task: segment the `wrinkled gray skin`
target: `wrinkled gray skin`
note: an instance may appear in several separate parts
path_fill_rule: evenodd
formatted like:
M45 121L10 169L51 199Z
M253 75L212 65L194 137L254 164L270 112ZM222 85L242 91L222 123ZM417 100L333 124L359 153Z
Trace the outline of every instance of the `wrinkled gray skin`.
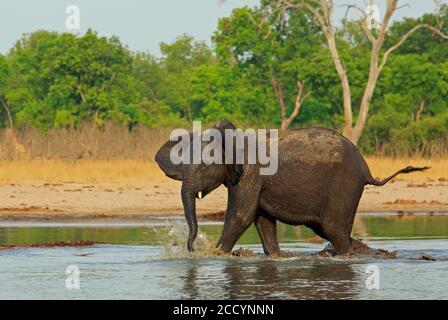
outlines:
M228 201L223 230L218 246L223 252L230 252L241 235L254 223L261 239L265 253L269 255L281 254L277 239L276 228L277 221L293 225L304 225L312 229L316 234L332 243L337 254L342 255L347 253L350 248L352 227L357 208L365 186L369 184L378 186L382 186L399 174L425 170L426 168L407 167L382 181L378 181L373 178L364 159L356 147L347 139L333 130L320 128L280 131L278 147L279 161L278 172L271 176L263 176L259 174L259 164L232 165L216 164L204 165L173 165L170 159L170 150L177 142L169 141L161 147L156 156L156 161L168 177L182 181L181 193L185 215L190 231L188 242L188 250L193 252L193 243L197 235L196 200L200 195L204 197L223 183L228 189ZM221 130L236 128L229 120L221 120L214 128Z

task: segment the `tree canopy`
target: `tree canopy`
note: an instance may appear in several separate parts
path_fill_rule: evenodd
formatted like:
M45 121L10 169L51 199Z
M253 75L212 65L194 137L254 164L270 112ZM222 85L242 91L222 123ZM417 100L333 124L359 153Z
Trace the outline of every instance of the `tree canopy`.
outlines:
M18 128L32 126L44 131L53 128L70 127L74 128L87 121L99 126L110 120L125 124L132 130L135 125L145 125L153 127L172 126L187 126L193 119L211 123L225 116L242 126L260 126L279 127L284 119L280 106L283 101L287 118L293 113L301 86L303 100L297 117L291 119L290 127L317 125L329 127L342 131L344 115L341 86L320 28L310 22L311 17L300 10L292 12L287 20L281 21L264 15L263 4L259 7L234 9L231 15L220 20L210 46L187 35L181 35L172 43L161 43L161 58L142 52L133 52L116 37L103 37L91 30L82 35L77 35L40 30L23 36L6 55L0 55L0 126ZM387 154L420 153L429 154L441 145L447 145L448 127L448 42L425 30L418 30L390 58L379 79L373 96L368 120L360 145L365 152L383 152ZM337 30L336 39L339 50L350 78L353 100L359 105L369 73L369 57L370 47L358 23L346 21L345 28ZM417 19L406 18L390 25L386 46L392 45L410 29L421 23L436 23L434 14L427 14ZM448 25L448 8L444 7L440 16L446 33ZM358 117L359 110L354 108L354 118Z

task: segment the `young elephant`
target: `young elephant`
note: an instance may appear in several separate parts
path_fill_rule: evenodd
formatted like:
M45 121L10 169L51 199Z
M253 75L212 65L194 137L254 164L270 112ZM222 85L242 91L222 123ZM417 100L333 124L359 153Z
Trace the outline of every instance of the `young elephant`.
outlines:
M168 177L182 181L181 193L185 215L189 228L188 250L193 251L193 243L197 234L196 199L204 197L223 183L228 189L228 202L223 231L218 246L223 252L230 252L237 241L253 222L259 234L266 254L280 254L276 231L276 221L294 225L304 225L312 229L316 234L332 243L337 254L344 255L350 248L353 222L365 185L382 186L399 174L429 169L408 167L381 181L375 180L372 176L367 164L355 145L335 131L323 128L308 128L295 130L281 131L278 137L278 171L272 175L260 175L260 164L173 164L170 159L170 151L177 142L169 141L162 146L155 158L160 167ZM223 133L225 129L237 129L229 120L222 120L214 127ZM227 145L222 140L222 149Z

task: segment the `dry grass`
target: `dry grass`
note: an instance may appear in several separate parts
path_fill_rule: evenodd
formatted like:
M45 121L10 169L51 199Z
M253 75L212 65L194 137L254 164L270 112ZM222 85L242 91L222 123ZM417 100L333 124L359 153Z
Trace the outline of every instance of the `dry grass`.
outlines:
M152 160L156 152L168 138L173 129L167 128L155 129L143 126L137 127L130 131L127 126L111 123L107 123L102 129L87 123L75 129L52 129L46 132L41 132L32 128L26 128L19 130L4 129L0 131L0 160L61 160L75 162L81 160Z
M74 162L69 161L51 160L42 161L34 160L18 160L14 161L0 161L0 183L17 183L30 181L65 182L73 181L74 182L92 183L99 182L117 182L121 183L141 181L142 182L154 179L160 179L165 177L163 173L155 163L141 160L81 160ZM398 178L408 181L423 181L445 179L448 181L448 159L403 159L377 158L369 157L367 161L374 177L386 177L398 170L409 165L418 166L432 166L430 170L420 173L414 173L407 175L402 175Z
M85 183L106 182L120 182L147 181L151 179L157 179L165 176L155 163L148 162L137 160L112 160L108 161L100 160L82 160L75 163L63 161L54 161L50 160L46 161L18 160L20 161L0 161L0 183L16 183L32 181L63 182L81 182Z
M423 181L445 179L448 181L448 159L438 159L416 158L390 158L368 157L366 158L373 176L384 178L407 166L412 166L421 167L428 166L432 168L424 172L413 173L406 175L400 175L398 179L409 181Z

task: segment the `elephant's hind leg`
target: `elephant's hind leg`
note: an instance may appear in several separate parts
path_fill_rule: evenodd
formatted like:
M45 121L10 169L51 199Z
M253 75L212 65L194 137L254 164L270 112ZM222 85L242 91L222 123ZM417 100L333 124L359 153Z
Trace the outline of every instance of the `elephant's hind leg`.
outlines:
M346 230L341 230L341 228L337 226L329 228L328 228L324 231L326 236L326 239L330 241L334 248L337 255L343 255L347 254L350 249L351 242L350 233L345 231Z
M323 225L318 223L314 223L305 225L310 228L320 237L326 240L330 241L335 249L337 255L343 255L347 253L350 247L350 233L346 231L347 228L339 224L330 224L332 225L327 224Z
M361 197L364 189L364 182L360 180L352 180L344 182L343 178L337 177L334 183L329 188L329 197L326 207L323 211L321 225L323 236L332 243L337 255L344 255L348 253L351 247L351 236L353 224L359 203ZM344 188L340 188L343 184Z
M280 250L277 238L276 225L276 219L270 216L264 211L262 209L258 209L256 217L254 223L255 225L263 245L264 253L267 255L272 255L279 254Z
M329 240L332 244L335 250L337 255L344 255L348 253L351 247L351 236L354 219L356 214L359 198L354 198L353 205L346 207L342 207L338 208L334 207L332 209L332 214L327 215L330 217L336 217L337 219L332 220L328 219L324 220L321 225L323 233L325 239Z

